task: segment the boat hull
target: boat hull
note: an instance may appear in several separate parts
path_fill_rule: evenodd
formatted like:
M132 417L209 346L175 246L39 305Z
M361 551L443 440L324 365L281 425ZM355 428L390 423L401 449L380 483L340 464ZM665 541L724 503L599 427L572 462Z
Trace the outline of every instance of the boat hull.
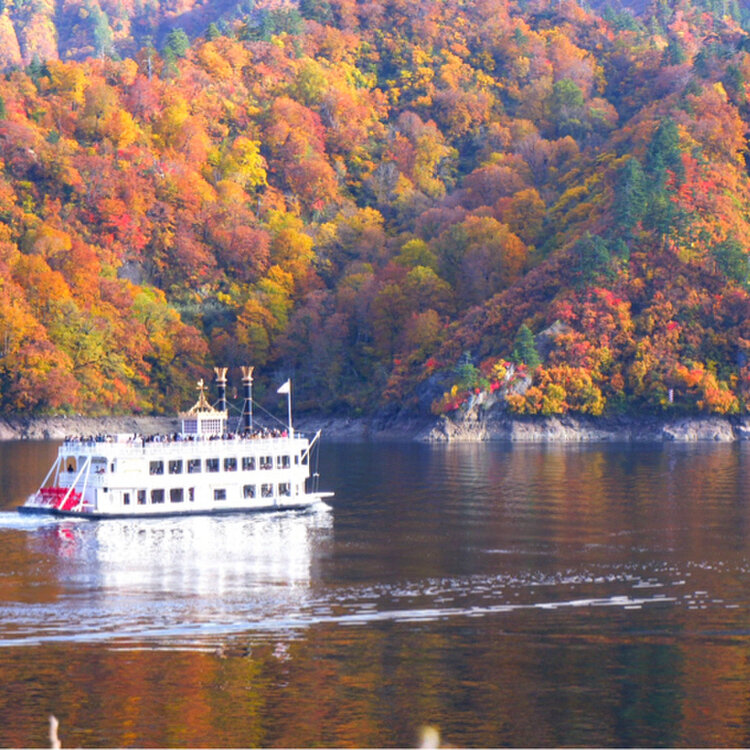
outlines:
M273 505L237 508L205 509L194 509L178 511L160 511L144 513L132 512L124 513L110 512L104 513L61 510L56 508L24 505L17 507L19 514L47 516L59 518L78 518L86 520L168 518L188 516L222 516L246 514L273 513L278 513L290 511L302 511L329 506L321 498L308 502L285 505Z

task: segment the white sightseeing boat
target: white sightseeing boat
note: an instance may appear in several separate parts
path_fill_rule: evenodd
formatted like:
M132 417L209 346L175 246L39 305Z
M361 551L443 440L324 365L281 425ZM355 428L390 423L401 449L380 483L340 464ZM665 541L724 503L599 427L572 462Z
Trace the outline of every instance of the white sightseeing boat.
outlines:
M320 436L319 430L311 440L294 432L291 420L291 390L289 380L278 391L287 394L290 420L283 428L271 431L253 429L250 393L253 368L244 368L245 402L240 430L229 432L226 402L226 369L221 367L217 372L220 393L219 408L214 408L206 399L203 382L199 382L199 399L193 407L180 415L181 431L172 435L143 436L126 434L88 438L66 438L58 450L58 456L39 489L18 510L22 513L35 513L92 518L145 517L306 509L321 503L334 494L317 490L317 472L311 472L311 454Z

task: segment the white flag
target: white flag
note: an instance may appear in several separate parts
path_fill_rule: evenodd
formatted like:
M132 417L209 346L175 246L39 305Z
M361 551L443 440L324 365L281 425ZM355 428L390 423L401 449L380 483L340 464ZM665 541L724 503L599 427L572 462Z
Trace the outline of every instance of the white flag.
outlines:
M291 384L289 379L277 389L277 393L280 394L290 394Z

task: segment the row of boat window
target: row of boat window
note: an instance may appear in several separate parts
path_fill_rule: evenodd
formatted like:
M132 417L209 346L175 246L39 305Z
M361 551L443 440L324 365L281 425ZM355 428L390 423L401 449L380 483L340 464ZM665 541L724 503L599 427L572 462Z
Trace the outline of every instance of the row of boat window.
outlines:
M136 490L136 501L138 505L155 504L164 504L167 500L171 503L180 503L186 500L193 502L195 498L195 488L191 487L187 488L172 488L167 491L163 489L141 490ZM242 490L242 499L253 499L257 497L257 485L243 485ZM260 484L260 498L272 498L274 494L274 485L270 483ZM277 496L282 497L291 497L291 483L278 483L277 488ZM213 501L222 501L227 499L226 488L213 488ZM131 505L131 492L123 492L123 505Z
M185 469L188 474L203 472L203 460L199 458L185 460L179 459L166 461L168 474L182 474ZM245 457L241 457L241 464L236 457L227 457L223 459L223 470L227 472L237 471L240 464L243 471L256 470L256 456ZM155 460L149 462L149 474L154 475L164 475L165 461ZM205 471L213 473L220 471L222 466L220 458L207 458L205 462ZM260 456L257 465L262 470L269 470L274 468L273 456ZM291 457L287 455L276 456L276 467L282 469L287 469L291 467ZM299 464L299 457L295 455L295 464Z

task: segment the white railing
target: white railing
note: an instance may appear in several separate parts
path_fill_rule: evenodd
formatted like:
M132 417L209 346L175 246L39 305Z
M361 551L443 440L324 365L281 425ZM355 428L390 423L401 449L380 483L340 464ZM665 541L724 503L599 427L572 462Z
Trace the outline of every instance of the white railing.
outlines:
M307 439L297 434L294 438L284 437L266 437L215 439L181 439L143 440L138 438L125 442L113 440L65 440L59 449L61 455L100 455L107 458L118 457L190 457L206 457L210 453L219 457L238 454L242 451L249 451L253 455L266 451L275 454L281 452L295 452L307 446Z

